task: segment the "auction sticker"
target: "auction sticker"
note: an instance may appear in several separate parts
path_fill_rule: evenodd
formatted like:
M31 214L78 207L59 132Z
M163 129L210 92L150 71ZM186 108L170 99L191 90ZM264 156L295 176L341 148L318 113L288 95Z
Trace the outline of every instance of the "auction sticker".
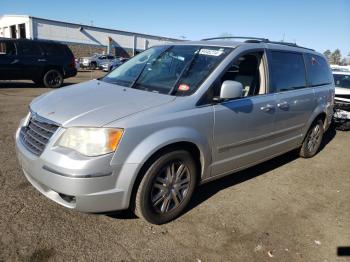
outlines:
M221 49L217 50L209 49L201 49L199 53L199 54L203 55L214 56L220 56L223 52L223 50Z

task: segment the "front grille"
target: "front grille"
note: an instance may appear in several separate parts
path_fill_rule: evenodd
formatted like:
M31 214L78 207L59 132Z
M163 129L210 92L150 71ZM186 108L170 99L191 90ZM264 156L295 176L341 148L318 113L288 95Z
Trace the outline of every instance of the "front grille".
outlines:
M58 128L59 126L50 122L50 121L40 117L31 117L27 125L21 128L20 135L20 139L23 144L29 151L38 156L44 151L45 147L49 140Z

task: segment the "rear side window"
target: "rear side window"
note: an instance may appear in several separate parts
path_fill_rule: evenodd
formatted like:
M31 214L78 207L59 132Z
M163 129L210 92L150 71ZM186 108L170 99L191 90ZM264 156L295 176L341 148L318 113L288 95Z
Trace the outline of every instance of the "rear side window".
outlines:
M306 65L308 74L309 84L311 86L318 86L332 83L332 76L327 62L323 57L316 55L311 54L307 54L305 55L306 61Z
M25 42L21 42L20 45L21 52L23 56L38 56L42 55L43 52L38 43L26 41Z
M278 51L271 51L270 61L269 62L270 66L271 84L271 88L276 92L280 92L298 89L306 87L306 77L305 66L302 54Z
M7 41L0 41L0 56L9 56L14 55L16 54L16 50L13 42Z
M65 56L66 54L64 49L59 45L55 44L45 43L46 44L42 44L42 46L44 49L46 54L50 56Z

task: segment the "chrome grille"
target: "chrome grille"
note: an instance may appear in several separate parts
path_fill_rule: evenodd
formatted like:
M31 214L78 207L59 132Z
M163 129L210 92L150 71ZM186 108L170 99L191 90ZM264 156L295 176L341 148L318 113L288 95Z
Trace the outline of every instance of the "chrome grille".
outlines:
M29 151L38 156L44 151L46 145L51 137L59 127L58 125L54 124L50 121L40 117L31 117L27 125L22 127L20 133L20 139L23 144Z

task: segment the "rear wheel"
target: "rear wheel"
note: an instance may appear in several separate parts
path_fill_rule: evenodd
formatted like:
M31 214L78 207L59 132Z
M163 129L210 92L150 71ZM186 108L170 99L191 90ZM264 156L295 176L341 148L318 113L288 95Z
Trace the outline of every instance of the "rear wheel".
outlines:
M90 67L93 71L94 70L97 68L97 64L94 62L93 61L90 65Z
M175 150L177 151L168 152L161 156L153 162L146 172L137 190L133 211L138 217L142 218L151 223L156 224L162 224L172 220L179 216L188 204L195 189L197 177L196 173L197 171L196 165L190 153L183 150Z
M304 158L310 158L317 154L319 150L322 140L324 132L323 121L319 119L314 122L308 131L300 150L299 155Z
M59 88L63 83L63 76L61 72L55 69L51 69L44 74L43 81L45 87L50 88Z

